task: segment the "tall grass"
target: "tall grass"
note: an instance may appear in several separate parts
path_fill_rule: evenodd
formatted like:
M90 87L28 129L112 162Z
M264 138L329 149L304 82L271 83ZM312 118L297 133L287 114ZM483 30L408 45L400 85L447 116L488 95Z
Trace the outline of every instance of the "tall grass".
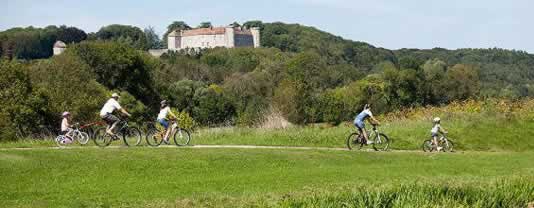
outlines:
M203 196L195 198L182 199L175 201L174 205L178 207L266 207L281 208L290 207L294 208L303 207L336 207L357 208L361 207L374 208L417 207L425 208L442 207L468 207L472 208L501 207L526 207L530 203L534 202L534 184L531 178L517 178L483 183L454 183L446 184L424 183L417 183L397 185L384 185L375 187L367 186L328 188L319 190L315 189L278 195L259 195L244 197ZM150 202L148 207L170 207L174 206L162 202Z
M355 188L343 189L334 192L330 191L315 191L307 193L303 196L289 197L281 200L280 207L482 207L526 207L528 203L534 201L534 182L525 178L514 180L502 180L498 182L483 184L414 184L395 186L388 186L372 187L364 186Z

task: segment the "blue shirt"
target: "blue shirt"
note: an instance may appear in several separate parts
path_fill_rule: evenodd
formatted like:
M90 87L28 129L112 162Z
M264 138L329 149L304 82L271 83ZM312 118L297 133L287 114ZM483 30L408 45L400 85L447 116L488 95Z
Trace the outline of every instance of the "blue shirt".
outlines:
M357 122L364 122L368 117L372 116L372 112L368 109L364 110L356 116L355 121L354 119L355 124Z

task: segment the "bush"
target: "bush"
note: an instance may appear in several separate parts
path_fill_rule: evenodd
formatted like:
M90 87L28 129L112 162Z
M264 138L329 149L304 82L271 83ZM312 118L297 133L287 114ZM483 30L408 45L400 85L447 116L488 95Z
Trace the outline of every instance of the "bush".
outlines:
M196 130L197 124L195 121L187 112L183 111L179 111L174 108L172 108L171 111L175 114L177 118L176 117L179 127L192 131Z

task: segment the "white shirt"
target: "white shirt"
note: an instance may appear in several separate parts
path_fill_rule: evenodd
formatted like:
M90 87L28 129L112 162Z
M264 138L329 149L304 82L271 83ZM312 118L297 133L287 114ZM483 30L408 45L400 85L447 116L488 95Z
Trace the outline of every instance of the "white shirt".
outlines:
M63 118L61 124L61 131L68 131L69 129L68 119L67 118Z
M120 110L121 108L120 104L114 99L112 98L106 102L100 112L100 116L102 117L108 114L110 114L114 112L116 110Z
M440 127L441 129L440 124L435 124L433 128L431 129L431 133L437 134L438 132L439 134Z
M164 108L160 110L160 111L157 118L158 120L167 118L167 116L170 110L170 106L169 108L168 106Z

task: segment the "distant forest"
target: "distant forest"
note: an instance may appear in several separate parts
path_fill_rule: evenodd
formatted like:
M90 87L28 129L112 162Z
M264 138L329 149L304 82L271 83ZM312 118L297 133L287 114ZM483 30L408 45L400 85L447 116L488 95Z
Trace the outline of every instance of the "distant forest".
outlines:
M217 48L198 51L181 51L168 53L159 58L152 57L146 51L150 49L161 48L166 45L166 35L171 31L193 28L180 20L170 24L161 40L152 28L141 29L133 26L121 25L111 25L103 27L96 33L87 33L75 27L59 26L49 26L45 28L14 28L0 32L0 84L1 88L0 95L0 138L12 138L17 131L38 131L40 126L57 126L61 111L71 111L79 122L90 122L98 119L97 112L111 92L120 92L123 96L122 101L129 111L133 112L135 122L154 121L160 99L167 99L179 110L191 115L199 125L208 126L227 125L258 126L268 114L278 113L294 124L325 122L337 123L352 119L365 103L371 103L377 113L391 112L403 108L432 105L437 106L460 100L494 98L517 99L534 96L534 55L521 51L501 49L468 49L450 50L439 48L425 50L415 49L390 50L376 47L368 43L348 40L313 28L296 24L272 23L251 21L233 26L260 27L262 48ZM58 39L68 44L68 48L64 54L52 57L52 46ZM197 27L209 27L212 23L206 22Z

